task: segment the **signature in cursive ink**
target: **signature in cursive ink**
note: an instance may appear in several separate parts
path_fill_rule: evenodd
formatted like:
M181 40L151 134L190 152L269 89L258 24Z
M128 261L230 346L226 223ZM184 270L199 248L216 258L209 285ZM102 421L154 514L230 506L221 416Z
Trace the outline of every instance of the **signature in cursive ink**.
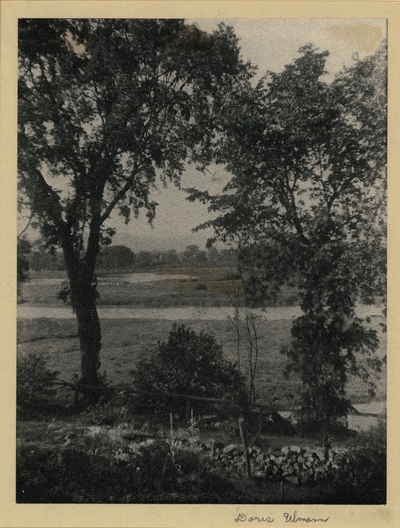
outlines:
M321 522L326 523L329 519L329 517L325 518L326 519L321 518L303 517L301 517L297 516L297 511L293 511L295 512L293 514L285 513L282 515L285 517L285 521L288 523L294 523L299 522L312 523Z
M242 513L238 507L237 511L237 515L235 518L235 522L258 522L273 523L274 519L273 518L269 516L265 517L259 517L256 515L250 515L247 513Z

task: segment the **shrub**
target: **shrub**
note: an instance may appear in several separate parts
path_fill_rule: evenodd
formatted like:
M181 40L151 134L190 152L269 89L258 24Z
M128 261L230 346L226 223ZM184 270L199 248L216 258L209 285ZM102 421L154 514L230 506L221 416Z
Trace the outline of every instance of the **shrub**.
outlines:
M60 372L47 370L45 360L35 354L29 354L18 359L17 368L17 404L22 406L25 405L46 403L55 393L53 383L57 378Z
M122 424L126 418L127 408L129 405L129 396L125 390L120 390L116 391L112 389L108 380L105 372L98 375L99 387L102 391L97 402L82 410L79 414L79 422L86 425L113 426Z
M347 457L347 463L344 469L337 474L334 493L337 502L365 504L386 504L386 474L387 470L386 461L386 424L380 423L378 427L372 428L367 432L359 432L354 440L355 445L349 450Z
M125 410L124 406L116 404L115 400L107 400L104 396L100 396L99 400L97 403L90 406L79 414L79 421L86 425L113 426L122 423L125 414Z
M136 492L132 469L125 464L115 464L106 456L98 456L86 453L80 450L67 448L34 446L24 446L17 449L17 470L16 489L17 503L113 503L130 502L130 498Z
M222 348L216 341L214 336L203 331L198 334L183 325L175 325L169 335L167 342L159 342L150 357L145 356L140 359L135 370L131 371L134 379L135 388L141 391L175 393L204 397L217 398L227 397L239 403L246 402L246 392L244 379L235 365L224 359ZM159 396L138 395L137 403L158 405L167 404L181 407L185 402L181 399L167 398ZM196 402L196 408L202 407Z

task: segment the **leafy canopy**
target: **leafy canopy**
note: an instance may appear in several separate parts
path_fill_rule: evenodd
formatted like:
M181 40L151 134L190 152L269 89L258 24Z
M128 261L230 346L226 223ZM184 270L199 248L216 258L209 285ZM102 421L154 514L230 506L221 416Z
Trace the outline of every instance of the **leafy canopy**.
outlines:
M67 20L38 19L20 20L19 91L19 165L20 183L29 206L35 214L44 236L56 245L68 238L78 252L84 250L87 242L91 260L89 231L96 247L98 237L104 244L109 242L115 230L104 225L115 207L129 221L131 213L136 214L144 208L150 221L154 218L156 205L149 197L149 189L155 184L157 168L163 180L172 180L177 183L187 161L207 161L208 148L212 138L213 121L221 98L237 74L246 76L247 67L241 63L235 37L231 29L223 26L209 35L179 20Z

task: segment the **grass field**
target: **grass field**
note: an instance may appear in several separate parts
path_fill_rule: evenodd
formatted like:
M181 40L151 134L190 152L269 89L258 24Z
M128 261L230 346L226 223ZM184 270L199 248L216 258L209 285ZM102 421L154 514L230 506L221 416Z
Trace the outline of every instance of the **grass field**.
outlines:
M227 306L232 305L232 296L238 296L239 300L243 298L243 285L232 270L225 268L193 267L175 267L162 269L155 273L160 280L149 282L130 282L124 274L99 275L98 289L100 296L99 305L110 306L132 306L138 308L158 307L162 308L178 306L199 306L204 307ZM63 302L57 299L57 294L60 289L60 285L56 283L48 283L46 279L58 279L59 283L67 277L62 272L31 275L32 279L23 285L22 295L20 301L28 304L51 306L63 306ZM297 304L297 296L294 288L283 287L282 292L275 304L281 306Z
M101 372L105 372L109 381L113 384L131 383L129 372L134 366L139 357L159 341L167 340L168 333L172 328L172 322L164 320L116 319L102 319ZM281 347L290 341L291 321L287 320L264 322L259 328L259 346L260 352L256 382L259 403L270 404L275 398L275 405L282 410L292 408L296 405L296 400L302 385L293 373L288 380L284 375L284 370L287 360L280 352ZM34 320L19 320L18 325L18 354L34 353L44 357L49 368L60 371L60 378L70 382L73 374L79 372L79 342L77 336L77 326L75 320L38 319ZM185 325L196 331L204 330L208 332L213 332L222 345L226 357L235 362L237 358L237 344L235 327L228 321L195 321L185 321ZM353 403L361 403L370 401L368 386L356 377L349 382L347 390ZM381 400L385 399L386 384L386 375L384 371L377 380L377 392L376 399ZM246 344L243 340L241 348L241 367L246 371ZM380 355L384 356L386 345L385 335L382 335ZM373 325L378 328L378 318L373 318Z
M231 305L233 293L240 295L243 291L241 282L232 271L226 268L186 267L175 267L156 271L159 279L152 282L131 282L128 275L118 274L103 275L99 279L100 305L117 306L131 306L135 308L198 306L213 307ZM129 372L135 365L141 354L146 353L158 342L166 340L172 327L172 321L163 320L115 319L101 319L102 331L101 372L105 372L110 382L114 384L131 383ZM280 409L294 408L302 384L294 374L287 380L283 374L287 362L286 357L280 353L282 347L290 342L291 320L261 322L258 330L260 350L256 380L256 386L259 402L269 404L274 400ZM33 353L43 356L51 369L60 370L60 378L69 381L80 371L79 346L76 320L38 319L18 321L18 354ZM22 301L30 305L51 307L64 306L63 302L56 299L59 286L54 279L61 280L66 277L62 272L38 274L23 286ZM217 321L192 320L183 322L196 331L204 330L213 333L222 345L226 357L232 361L237 361L237 334L234 325L227 320ZM347 391L354 404L371 401L367 385L358 378L352 378L348 384ZM296 290L286 286L276 304L281 306L296 304ZM376 399L384 401L386 390L386 371L376 378L377 390ZM246 339L242 334L240 346L240 360L243 373L247 368L246 362L247 356ZM386 352L386 335L381 333L381 346L378 354L382 357ZM371 324L379 330L380 317L373 317Z

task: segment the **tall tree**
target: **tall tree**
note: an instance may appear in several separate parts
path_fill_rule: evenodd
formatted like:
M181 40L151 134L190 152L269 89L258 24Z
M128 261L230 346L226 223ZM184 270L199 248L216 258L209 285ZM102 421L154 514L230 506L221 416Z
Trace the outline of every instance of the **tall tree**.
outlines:
M19 179L21 188L45 239L62 247L69 279L71 300L78 322L81 356L81 384L96 385L101 343L100 325L96 307L96 289L95 264L101 245L110 241L114 231L107 221L115 209L128 221L143 208L151 222L157 205L149 199L149 192L156 179L157 168L163 181L171 180L177 184L187 161L206 162L210 154L216 111L237 77L248 76L248 66L240 61L236 38L230 28L223 26L209 35L180 20L31 19L19 21Z
M302 421L327 428L336 420L347 415L350 403L345 394L345 385L350 373L369 374L357 364L357 352L366 353L370 365L379 368L381 364L373 354L378 346L377 333L365 326L356 313L357 301L371 303L385 295L386 83L386 48L383 42L372 55L341 71L330 85L323 81L327 52L320 52L310 45L301 48L299 57L278 74L269 72L254 89L247 83L227 104L221 126L220 158L233 175L222 196L210 196L192 189L191 198L209 202L211 210L222 213L217 219L202 226L213 224L216 238L236 240L241 250L241 259L253 291L267 295L273 294L284 282L294 276L299 278L301 306L304 315L295 321L292 329L293 343L285 350L303 380Z

